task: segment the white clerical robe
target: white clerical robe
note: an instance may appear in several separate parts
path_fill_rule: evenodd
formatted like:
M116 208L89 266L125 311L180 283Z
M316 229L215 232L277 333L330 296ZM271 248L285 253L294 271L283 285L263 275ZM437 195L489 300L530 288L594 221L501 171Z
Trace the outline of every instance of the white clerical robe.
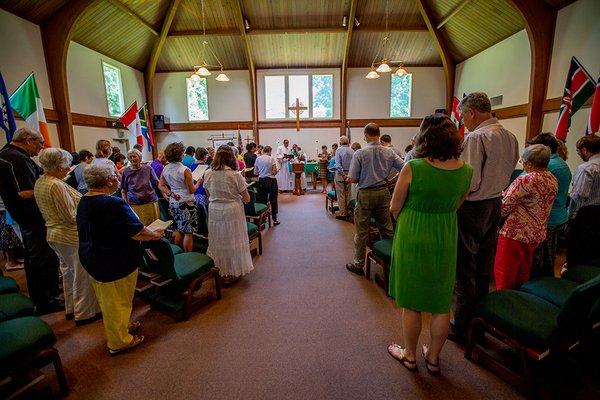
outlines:
M291 151L289 147L285 147L284 145L280 145L277 149L276 157L279 165L279 170L276 176L277 183L278 185L278 189L284 191L290 191L294 189L293 177L293 173L289 172L289 166L290 160L284 157L284 155L291 155Z

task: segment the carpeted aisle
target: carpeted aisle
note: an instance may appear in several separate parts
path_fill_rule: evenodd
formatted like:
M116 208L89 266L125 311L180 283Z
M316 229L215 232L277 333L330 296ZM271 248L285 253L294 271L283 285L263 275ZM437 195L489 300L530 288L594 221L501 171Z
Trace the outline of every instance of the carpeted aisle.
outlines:
M106 351L101 321L79 329L59 314L47 317L59 337L58 346L70 383L72 399L303 399L441 399L522 398L514 389L490 373L464 359L460 350L452 342L447 345L442 355L443 377L427 376L423 361L419 359L420 374L411 374L387 354L386 347L392 341L401 341L399 310L374 283L348 273L343 266L351 259L353 224L336 220L325 212L323 194L311 194L300 197L280 195L280 226L264 231L264 255L255 258L255 270L236 285L223 291L223 300L215 302L193 314L187 322L178 323L170 316L150 310L145 304L136 302L134 313L143 323L142 331L148 341L132 353L110 358Z

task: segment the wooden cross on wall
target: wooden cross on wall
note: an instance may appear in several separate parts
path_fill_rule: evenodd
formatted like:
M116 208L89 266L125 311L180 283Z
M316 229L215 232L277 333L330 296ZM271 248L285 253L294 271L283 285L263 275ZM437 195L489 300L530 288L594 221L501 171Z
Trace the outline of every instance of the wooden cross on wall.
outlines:
M294 111L296 116L296 130L299 131L300 129L300 115L302 110L306 110L309 108L300 104L299 98L296 98L295 105L293 106L288 107L288 109Z

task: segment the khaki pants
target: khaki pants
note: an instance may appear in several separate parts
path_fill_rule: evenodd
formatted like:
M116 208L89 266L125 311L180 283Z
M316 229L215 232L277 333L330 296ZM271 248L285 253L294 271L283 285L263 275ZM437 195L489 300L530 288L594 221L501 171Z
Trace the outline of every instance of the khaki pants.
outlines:
M129 275L116 281L108 282L100 282L90 278L103 314L103 321L107 340L108 348L112 350L119 350L129 345L132 341L133 337L128 330L132 309L132 305L137 279L138 272L137 269Z
M356 231L354 240L355 250L354 261L355 265L360 266L364 263L365 259L366 244L371 216L375 219L377 228L384 239L391 239L393 236L393 229L389 211L391 196L386 185L376 189L360 189L358 190L354 221Z
M350 184L344 181L342 176L340 173L336 172L334 181L339 211L338 215L342 216L346 216L347 214L348 205L351 199L350 192Z
M142 205L130 205L132 209L136 214L142 223L146 226L150 225L151 223L160 218L160 211L158 201Z

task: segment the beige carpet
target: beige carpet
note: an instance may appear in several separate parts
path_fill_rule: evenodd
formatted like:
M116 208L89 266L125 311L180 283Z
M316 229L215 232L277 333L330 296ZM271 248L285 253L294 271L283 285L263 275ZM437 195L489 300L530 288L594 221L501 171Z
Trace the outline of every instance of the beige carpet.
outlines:
M449 341L442 354L443 377L431 377L426 372L423 361L419 359L420 374L410 373L387 354L386 347L391 341L402 342L399 310L375 284L346 271L344 266L352 257L353 224L336 220L325 211L323 194L311 194L300 197L280 194L280 226L264 231L264 255L255 258L255 270L236 285L223 291L223 300L213 303L193 314L187 322L178 323L170 316L152 310L140 301L135 303L134 316L143 321L142 331L148 341L132 353L109 358L105 347L102 322L79 328L59 314L47 317L58 337L58 346L71 388L71 399L445 399L513 399L522 397L516 390L486 370L465 360L460 349Z

